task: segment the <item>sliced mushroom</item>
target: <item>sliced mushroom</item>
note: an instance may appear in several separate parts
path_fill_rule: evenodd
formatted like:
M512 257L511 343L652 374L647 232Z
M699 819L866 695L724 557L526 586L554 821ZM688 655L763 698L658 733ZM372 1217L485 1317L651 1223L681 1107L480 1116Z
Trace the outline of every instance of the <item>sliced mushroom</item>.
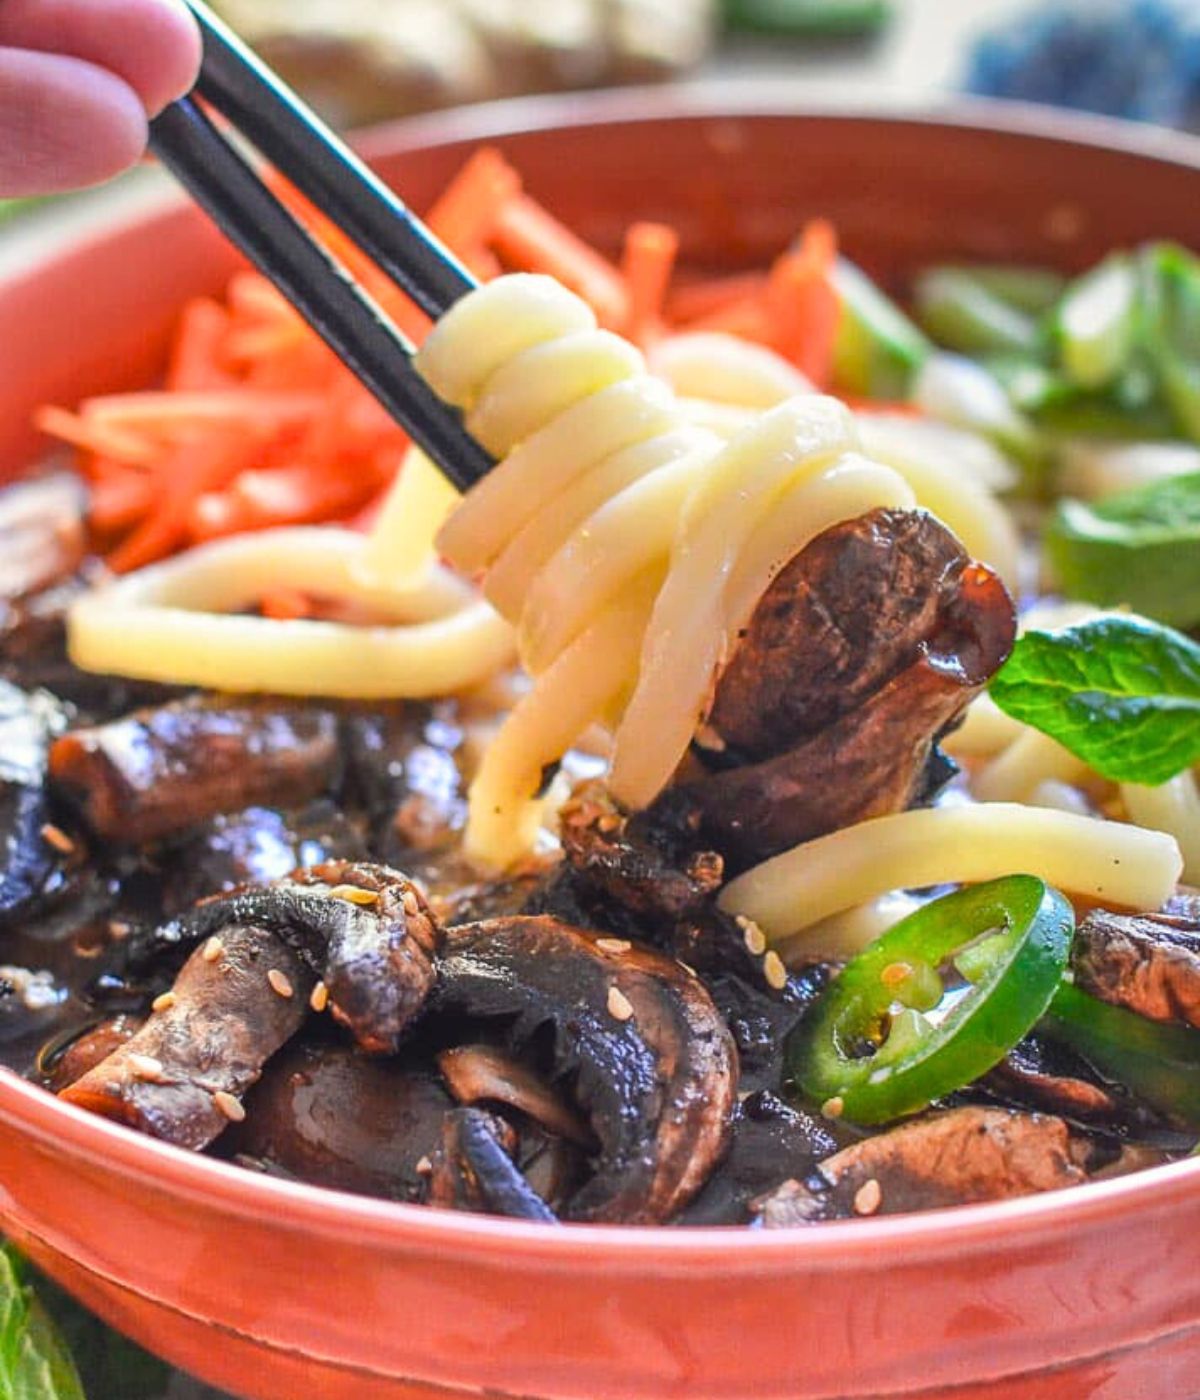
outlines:
M79 808L91 828L107 842L137 844L159 839L196 825L221 812L237 811L256 804L285 805L305 801L330 787L340 763L336 717L329 711L284 703L203 695L145 710L97 727L73 730L55 742L50 755L50 772L57 789Z
M952 534L926 512L879 510L825 531L784 568L765 594L719 680L700 756L711 772L682 786L699 815L702 834L739 867L851 823L904 808L927 797L936 736L951 725L1007 657L1015 635L1014 609L1004 585L990 569L969 560Z
M587 1147L594 1146L595 1140L589 1127L574 1108L516 1057L490 1045L461 1045L445 1050L437 1056L438 1067L453 1096L460 1104L475 1106L488 1104L506 1106L528 1116L548 1131Z
M696 1198L678 1217L679 1224L731 1224L744 1222L756 1209L753 1203L782 1180L792 1178L805 1179L815 1171L821 1160L836 1152L838 1144L825 1121L801 1109L790 1107L772 1093L758 1092L745 1099L735 1115L730 1149Z
M348 714L343 726L350 792L363 804L372 823L373 852L379 860L403 866L419 876L424 874L421 857L433 856L455 845L466 816L466 801L456 755L463 737L449 705L429 706L412 703Z
M592 1176L568 1203L566 1214L575 1219L651 1223L666 1220L695 1194L726 1147L737 1082L737 1062L732 1040L705 988L693 973L659 954L542 916L517 916L449 930L435 1003L448 1016L501 1021L514 1048L547 1043L550 1079L570 1084L599 1144Z
M100 1021L73 1027L44 1045L38 1054L36 1066L40 1078L53 1093L59 1093L105 1060L142 1028L145 1017L120 1014Z
M258 807L216 816L159 855L167 870L163 906L173 915L207 896L286 877L296 868L308 868L333 860L367 860L366 846L359 831L331 801L320 798L302 809L287 811Z
M245 1100L246 1119L232 1130L226 1145L294 1178L324 1186L397 1200L418 1201L425 1198L431 1157L440 1145L443 1119L454 1104L431 1069L366 1056L349 1047L331 1044L305 1044L295 1041L274 1058Z
M1129 1010L1156 1022L1179 1021L1200 1029L1200 919L1176 914L1121 915L1098 909L1088 913L1078 926L1071 954L1076 986L1094 997Z
M66 715L59 703L45 692L28 693L0 679L0 922L8 919L38 897L57 866L71 853L71 843L51 822L51 805L47 785L48 756L53 738L66 727Z
M1125 1118L1123 1101L1115 1090L1099 1081L1089 1067L1067 1048L1032 1034L1012 1050L980 1082L982 1087L1007 1102L1074 1120L1101 1125L1121 1123Z
M441 930L415 884L404 875L383 865L334 861L294 872L290 878L260 887L249 887L202 901L193 911L157 932L148 949L138 950L141 957L151 956L156 948L187 947L217 934L230 923L246 923L269 929L288 944L324 983L332 1015L350 1029L362 1049L380 1053L393 1053L433 986Z
M280 936L250 924L225 924L218 939L194 951L168 995L136 1034L60 1093L65 1100L175 1144L197 1150L209 1145L242 1112L241 1096L259 1078L264 1064L301 1027L316 978L304 961Z
M994 1108L970 1106L936 1112L850 1145L824 1161L808 1182L785 1181L778 1199L775 1193L757 1203L761 1223L805 1223L825 1219L904 1212L1016 1197L1080 1184L1102 1160L1094 1143L1073 1133L1061 1118Z
M534 1191L514 1160L518 1139L515 1130L503 1120L479 1108L461 1108L448 1113L443 1120L442 1142L432 1158L428 1204L445 1208L476 1211L553 1224L558 1219L543 1199Z

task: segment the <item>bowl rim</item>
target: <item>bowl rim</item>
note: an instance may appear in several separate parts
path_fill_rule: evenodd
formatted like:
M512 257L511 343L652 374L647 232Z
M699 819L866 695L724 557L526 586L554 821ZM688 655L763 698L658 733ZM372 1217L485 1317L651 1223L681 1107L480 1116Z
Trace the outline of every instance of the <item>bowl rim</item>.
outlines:
M582 1246L590 1264L622 1268L669 1263L686 1271L708 1264L727 1274L771 1268L853 1268L863 1252L900 1257L919 1247L923 1258L1025 1243L1042 1233L1102 1222L1124 1207L1170 1208L1179 1190L1200 1179L1200 1158L1185 1159L1115 1178L1014 1199L867 1219L824 1222L815 1228L767 1231L741 1225L644 1227L566 1222L549 1225L407 1204L269 1176L164 1143L65 1103L34 1083L0 1067L0 1115L49 1147L141 1179L156 1188L218 1205L224 1212L261 1221L276 1217L318 1235L334 1233L346 1242L503 1256L515 1246L549 1266L577 1263ZM1200 137L1108 117L987 99L951 96L935 101L900 91L867 93L778 78L683 82L672 87L519 97L400 119L356 132L355 144L369 159L397 155L427 147L576 127L654 120L820 119L907 124L1087 147L1200 171ZM36 277L60 260L86 255L88 247L187 207L186 195L158 189L152 199L111 217L1 278L0 288Z
M218 1204L226 1213L260 1220L278 1218L314 1234L335 1233L340 1241L406 1248L423 1245L443 1253L448 1245L473 1252L502 1253L516 1243L548 1264L576 1261L582 1244L593 1263L603 1253L633 1267L653 1261L692 1266L715 1262L725 1268L732 1252L750 1270L772 1265L849 1267L859 1250L902 1255L919 1248L922 1258L951 1253L960 1258L965 1245L992 1249L999 1238L1015 1246L1048 1227L1056 1232L1110 1219L1113 1211L1135 1201L1144 1210L1171 1206L1176 1192L1189 1180L1200 1183L1200 1158L1189 1158L1119 1177L1013 1199L865 1219L836 1220L801 1229L755 1230L744 1225L694 1226L630 1226L568 1222L544 1224L399 1202L274 1177L165 1143L61 1101L41 1087L0 1068L0 1120L18 1118L23 1128L60 1154L65 1150L170 1192Z

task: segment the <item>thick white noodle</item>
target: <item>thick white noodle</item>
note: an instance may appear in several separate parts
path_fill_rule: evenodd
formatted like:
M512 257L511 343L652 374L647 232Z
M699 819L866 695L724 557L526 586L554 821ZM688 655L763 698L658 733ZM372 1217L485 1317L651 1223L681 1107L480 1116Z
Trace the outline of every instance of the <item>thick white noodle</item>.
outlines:
M769 408L793 396L814 391L814 386L797 368L773 350L722 332L691 332L667 336L649 351L650 369L666 380L680 397L748 408Z
M513 657L512 628L451 573L437 566L407 594L364 583L359 566L363 537L348 531L324 527L280 529L215 542L115 581L82 597L68 615L68 646L73 661L83 669L240 692L264 691L360 698L435 697L477 685ZM279 586L357 603L390 624L365 626L305 619L288 621L233 614Z
M552 278L535 274L513 274L461 299L438 320L413 359L419 371L441 398L470 410L486 381L510 359L540 342L595 328L596 318L588 305Z
M962 805L909 811L873 819L810 841L754 867L725 886L719 902L726 911L753 919L772 940L790 939L824 919L893 890L922 888L948 883L974 883L1014 873L1031 873L1057 887L1113 908L1156 909L1174 892L1184 862L1174 837L1125 823L1012 804Z
M1200 884L1200 791L1195 772L1188 770L1158 786L1123 784L1120 790L1128 815L1141 826L1168 833L1178 841L1184 860L1184 877L1189 883Z

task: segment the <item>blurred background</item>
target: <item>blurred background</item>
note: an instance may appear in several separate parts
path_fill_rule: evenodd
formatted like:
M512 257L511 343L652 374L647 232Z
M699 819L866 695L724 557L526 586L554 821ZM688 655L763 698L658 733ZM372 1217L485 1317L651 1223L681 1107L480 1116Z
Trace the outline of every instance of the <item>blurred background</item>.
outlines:
M1180 127L1200 128L1200 0L214 0L223 14L335 124L347 128L418 112L501 97L629 84L765 77L919 98L966 92L1048 103ZM40 237L50 216L71 225L99 217L115 197L107 191L46 206L0 203L0 256L16 257L15 226L37 208ZM155 176L142 170L118 186L119 197Z

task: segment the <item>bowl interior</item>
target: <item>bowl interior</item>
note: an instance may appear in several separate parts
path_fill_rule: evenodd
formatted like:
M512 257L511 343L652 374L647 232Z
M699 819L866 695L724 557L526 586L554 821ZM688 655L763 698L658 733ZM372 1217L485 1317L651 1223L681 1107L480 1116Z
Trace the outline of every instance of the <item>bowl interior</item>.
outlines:
M436 1335L461 1341L430 1346L428 1374L475 1389L477 1357L455 1332L467 1304L494 1316L495 1363L515 1389L532 1389L545 1355L558 1357L554 1395L738 1394L740 1371L729 1338L755 1325L752 1295L733 1297L736 1277L764 1288L762 1318L778 1305L777 1286L808 1268L826 1279L834 1318L866 1287L859 1313L867 1345L894 1347L896 1385L913 1394L935 1348L969 1335L978 1374L1001 1374L997 1337L1024 1336L1023 1365L1046 1359L1053 1326L1087 1322L1091 1355L1098 1355L1111 1301L1089 1286L1055 1289L1055 1215L1072 1220L1098 1271L1111 1229L1147 1224L1125 1247L1121 1307L1143 1289L1129 1315L1140 1328L1193 1325L1200 1312L1178 1251L1150 1289L1146 1267L1172 1209L1200 1229L1196 1162L1077 1194L1084 1199L1036 1200L941 1217L860 1223L788 1242L742 1232L662 1232L662 1245L628 1231L589 1231L586 1270L564 1235L368 1203L265 1181L134 1139L76 1113L0 1076L8 1176L0 1175L0 1219L54 1258L82 1260L101 1306L108 1286L179 1299L166 1243L201 1259L188 1276L188 1313L203 1330L214 1318L294 1352L309 1346L304 1328L316 1325L317 1351L386 1368L396 1363L383 1334L366 1339L352 1302L323 1308L304 1276L307 1252L324 1259L347 1229L364 1251L346 1263L348 1283L361 1282L365 1258L379 1290L373 1306L387 1316L393 1273L441 1259L438 1295L414 1295ZM667 219L680 229L686 261L705 271L762 263L786 244L804 218L823 213L836 221L846 253L899 288L922 266L942 258L1013 259L1078 269L1110 248L1165 235L1200 248L1200 143L1145 136L1101 123L1068 123L1040 135L1022 114L895 115L810 109L792 93L758 88L747 94L661 94L529 102L411 122L368 134L364 148L416 209L424 209L481 138L496 142L524 174L528 189L586 237L612 251L632 218ZM0 285L0 475L18 471L46 447L28 425L36 404L147 382L160 366L173 316L186 297L218 292L239 260L199 214L181 202L89 241ZM557 1288L586 1309L591 1268L608 1277L612 1331L542 1336L533 1320L552 1264ZM674 1329L699 1358L689 1387L653 1391L622 1345ZM1005 1249L1023 1272L995 1282L996 1309L963 1320L951 1305L964 1289L949 1260L973 1258L995 1274ZM250 1260L223 1259L220 1272L245 1283L244 1297L212 1278L229 1219L252 1231L280 1293L268 1306ZM760 1372L787 1379L756 1394L809 1394L789 1335L764 1342ZM896 1271L909 1320L890 1331L869 1281L882 1258ZM724 1280L721 1317L687 1290ZM81 1211L72 1201L71 1174L89 1182L97 1210ZM852 1359L859 1345L848 1326L830 1345ZM38 1161L46 1187L21 1177L20 1161ZM99 1205L109 1193L120 1208L107 1228ZM200 1367L203 1347L179 1356ZM468 1300L470 1269L482 1280ZM505 1330L510 1313L526 1330Z

